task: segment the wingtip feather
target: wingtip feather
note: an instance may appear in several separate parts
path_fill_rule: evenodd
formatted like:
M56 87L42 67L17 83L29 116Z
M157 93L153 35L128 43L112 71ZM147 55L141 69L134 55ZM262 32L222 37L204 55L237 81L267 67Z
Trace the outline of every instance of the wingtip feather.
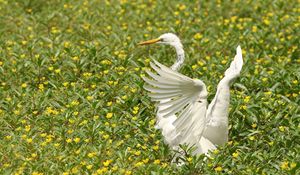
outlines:
M238 45L236 49L237 50L237 54L241 53L240 54L243 52L242 51L240 45Z

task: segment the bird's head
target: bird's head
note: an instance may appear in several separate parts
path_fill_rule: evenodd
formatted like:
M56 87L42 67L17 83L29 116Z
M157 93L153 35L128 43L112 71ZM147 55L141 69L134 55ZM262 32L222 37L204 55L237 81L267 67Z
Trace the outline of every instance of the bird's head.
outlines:
M180 40L175 34L171 33L166 33L164 34L163 34L157 38L142 42L139 43L139 45L145 45L154 44L154 43L170 45L174 47L181 47L181 48L183 47Z

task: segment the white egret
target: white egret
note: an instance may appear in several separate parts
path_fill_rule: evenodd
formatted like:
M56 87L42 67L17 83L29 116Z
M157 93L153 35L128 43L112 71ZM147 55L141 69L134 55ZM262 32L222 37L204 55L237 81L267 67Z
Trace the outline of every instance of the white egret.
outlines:
M175 49L177 57L175 62L171 67L172 70L177 71L179 70L183 63L185 58L183 47L183 46L180 40L175 34L171 33L165 33L158 38L139 43L141 45L146 45L156 43L165 44L173 46ZM167 135L171 132L170 128L174 128L173 127L172 123L176 120L176 116L175 115L171 115L168 117L163 117L164 113L160 112L168 107L168 105L163 105L165 106L158 106L157 109L157 123L155 127L157 129L162 129L162 133L163 135ZM171 99L166 98L162 100L161 99L160 103L164 103L170 100Z
M178 150L178 146L181 144L195 145L197 147L193 154L202 154L215 149L217 146L225 144L228 140L228 119L230 95L230 85L240 74L243 64L242 52L239 45L236 50L236 54L228 69L225 71L225 75L218 85L216 94L209 106L207 108L207 92L205 84L200 80L192 79L175 71L180 66L173 66L175 65L181 65L183 60L175 62L171 69L154 60L150 64L156 74L146 70L147 73L152 79L144 77L145 82L148 83L143 87L151 93L148 93L152 100L158 102L157 121L158 128L162 129L162 133L165 141L172 149ZM168 44L175 47L178 55L184 53L179 39L169 34L164 34L158 38L140 43L140 45L144 45L156 43Z

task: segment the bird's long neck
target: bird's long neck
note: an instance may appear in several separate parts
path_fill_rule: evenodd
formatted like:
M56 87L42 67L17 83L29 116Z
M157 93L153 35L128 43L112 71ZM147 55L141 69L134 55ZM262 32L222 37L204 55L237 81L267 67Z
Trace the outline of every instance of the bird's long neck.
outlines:
M175 48L176 52L177 58L176 62L172 65L171 69L177 71L179 70L183 63L185 58L184 52L183 48L181 44L177 45L172 46Z

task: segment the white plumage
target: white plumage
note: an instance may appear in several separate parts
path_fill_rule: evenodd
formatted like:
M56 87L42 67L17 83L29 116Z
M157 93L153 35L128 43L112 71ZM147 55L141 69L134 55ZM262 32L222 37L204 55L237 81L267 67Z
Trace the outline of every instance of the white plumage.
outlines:
M205 84L200 80L192 79L175 71L180 67L180 66L184 59L184 53L180 41L177 37L173 40L174 34L164 34L159 38L141 43L141 45L156 43L170 44L176 49L177 55L177 62L170 68L167 67L154 60L150 65L155 72L155 73L148 70L146 72L151 78L144 77L145 84L144 88L151 93L149 95L153 101L157 102L157 128L161 129L166 143L173 149L178 149L179 144L187 144L191 146L196 146L195 154L199 154L206 153L211 150L216 149L216 146L222 145L228 141L228 112L230 97L230 92L229 88L232 81L239 76L243 64L242 53L240 46L237 47L236 55L229 68L225 71L225 75L218 85L216 95L207 108L207 92ZM177 41L175 42L167 42L169 41Z

